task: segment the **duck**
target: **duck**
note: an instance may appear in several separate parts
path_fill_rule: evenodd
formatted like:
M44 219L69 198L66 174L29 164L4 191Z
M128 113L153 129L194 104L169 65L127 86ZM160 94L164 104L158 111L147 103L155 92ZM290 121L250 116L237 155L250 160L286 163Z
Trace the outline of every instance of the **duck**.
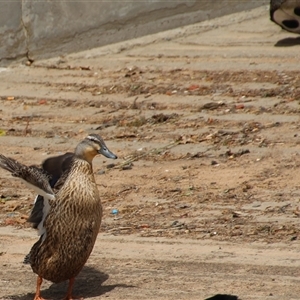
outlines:
M65 281L69 281L66 295L63 300L73 300L72 292L75 279L87 261L92 251L100 228L102 217L102 204L93 173L92 162L96 155L101 154L110 159L117 159L116 155L108 149L100 134L90 134L77 145L66 168L53 186L51 184L52 177L44 169L33 166L27 166L13 159L0 154L0 167L11 173L12 176L19 178L39 195L43 197L42 218L37 226L39 237L38 241L33 245L28 255L28 260L33 272L38 275L34 300L43 300L41 293L41 287L44 279L57 283Z

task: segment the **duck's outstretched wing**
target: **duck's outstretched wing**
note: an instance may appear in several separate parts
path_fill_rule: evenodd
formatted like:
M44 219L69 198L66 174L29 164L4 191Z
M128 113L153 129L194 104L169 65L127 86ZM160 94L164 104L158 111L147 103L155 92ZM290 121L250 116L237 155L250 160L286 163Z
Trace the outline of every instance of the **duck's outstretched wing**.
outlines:
M59 190L63 183L61 179L62 175L65 174L64 176L66 177L70 168L71 162L74 156L74 153L69 152L65 153L65 154L53 157L48 158L42 163L42 167L45 172L50 175L49 182L51 188L55 188L55 190ZM33 228L37 229L39 225L43 218L44 198L42 195L38 195L35 199L33 208L27 221L31 223ZM57 185L58 180L62 184Z
M12 176L20 178L25 184L34 190L40 195L48 199L54 200L55 196L53 191L49 182L50 177L41 169L37 167L33 166L26 166L13 159L0 154L0 167L10 172Z

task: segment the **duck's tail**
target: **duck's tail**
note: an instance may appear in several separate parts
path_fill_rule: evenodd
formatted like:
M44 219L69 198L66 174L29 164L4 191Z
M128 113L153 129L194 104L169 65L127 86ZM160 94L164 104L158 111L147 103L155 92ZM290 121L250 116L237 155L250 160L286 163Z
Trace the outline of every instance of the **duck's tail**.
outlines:
M40 195L48 199L54 200L55 196L53 191L49 183L49 176L41 169L37 167L33 166L26 166L13 159L0 154L0 167L10 172L12 176L20 178L25 184L34 190Z
M30 253L28 254L24 257L23 264L31 264L30 255Z

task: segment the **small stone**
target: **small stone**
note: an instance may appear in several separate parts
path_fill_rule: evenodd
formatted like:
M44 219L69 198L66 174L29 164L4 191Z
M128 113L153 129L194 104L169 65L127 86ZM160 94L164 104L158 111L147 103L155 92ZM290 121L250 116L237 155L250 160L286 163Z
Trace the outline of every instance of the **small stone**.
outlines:
M111 213L114 215L117 215L119 212L119 210L117 209L112 209Z

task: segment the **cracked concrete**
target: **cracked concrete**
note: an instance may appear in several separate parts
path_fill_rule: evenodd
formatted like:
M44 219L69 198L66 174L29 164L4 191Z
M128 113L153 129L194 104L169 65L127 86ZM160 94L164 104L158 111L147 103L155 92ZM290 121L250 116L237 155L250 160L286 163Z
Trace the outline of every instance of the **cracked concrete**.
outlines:
M24 31L25 38L24 43L25 49L26 47L26 51L25 58L26 56L27 60L32 60L29 57L29 52L28 41L29 37L28 30L26 24L23 19L24 17L23 13L22 13L21 14L21 21ZM21 8L22 12L23 12L23 2L21 2Z
M265 0L259 1L242 1L218 0L207 2L196 0L178 2L170 1L153 1L141 2L137 0L129 2L109 2L105 1L91 2L59 2L24 0L10 2L0 2L0 65L6 65L12 61L19 59L26 61L57 56L89 49L171 29L213 18L223 15L256 7L269 3Z

